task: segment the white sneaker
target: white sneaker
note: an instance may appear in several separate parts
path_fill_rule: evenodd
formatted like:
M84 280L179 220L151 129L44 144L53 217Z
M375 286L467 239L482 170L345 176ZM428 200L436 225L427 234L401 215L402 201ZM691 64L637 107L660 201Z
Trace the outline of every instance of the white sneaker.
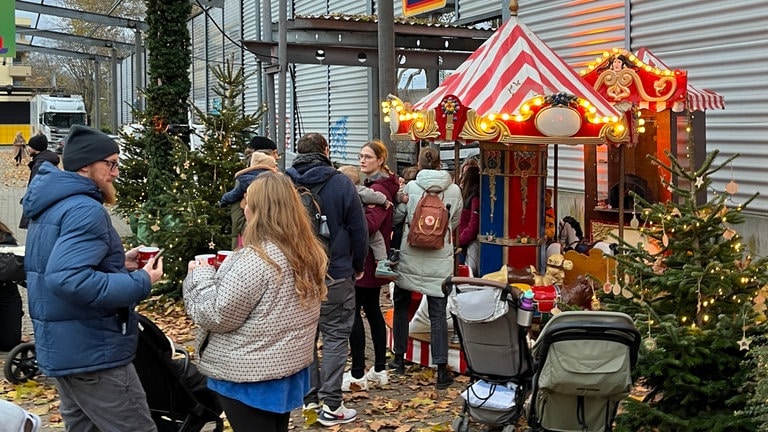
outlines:
M335 411L331 411L327 405L323 404L323 406L318 417L318 422L324 426L331 426L339 424L348 423L354 421L357 413L355 409L346 408L343 403Z
M343 379L341 389L343 392L358 391L368 391L368 379L366 379L366 376L358 379L352 376L351 371L344 372Z
M376 372L374 367L371 367L365 375L364 377L368 381L374 385L378 386L382 386L388 384L388 373L386 369L379 372Z

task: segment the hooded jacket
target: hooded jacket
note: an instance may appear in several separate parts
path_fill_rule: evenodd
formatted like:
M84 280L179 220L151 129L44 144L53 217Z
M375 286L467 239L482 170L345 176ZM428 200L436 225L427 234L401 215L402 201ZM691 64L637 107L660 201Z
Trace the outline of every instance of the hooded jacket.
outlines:
M223 207L240 202L245 196L248 188L255 178L263 172L274 171L263 166L254 166L237 172L235 176L235 185L232 190L225 193L220 200L219 205Z
M453 274L454 263L453 258L453 252L455 245L451 239L459 221L460 213L463 207L460 188L453 181L451 175L445 171L424 169L418 172L416 179L406 184L403 191L409 198L407 204L406 217L400 252L400 262L398 266L399 277L397 281L398 286L405 289L436 297L444 297L441 286L445 279ZM423 194L426 190L440 193L442 201L449 207L450 221L450 228L446 233L444 247L439 250L431 250L419 248L412 248L408 243L409 226L418 203Z
M380 205L367 205L364 209L367 225L367 231L370 235L378 231L382 234L387 250L391 247L391 243L393 224L394 205L390 206L386 208ZM383 193L390 202L394 203L397 192L399 188L399 183L395 175L387 175L383 172L365 181L366 186L375 191ZM372 288L378 288L389 283L390 280L375 277L375 272L376 264L373 255L369 247L365 262L364 276L356 282L356 286Z
M143 270L128 272L125 266L125 253L120 239L103 204L103 195L92 180L73 172L62 171L49 163L44 163L31 183L23 200L23 207L30 220L25 255L29 309L34 328L37 362L46 375L54 377L113 368L130 363L135 355L138 337L138 325L134 306L149 294L151 286L150 276Z
M368 232L362 206L355 186L350 179L338 172L325 155L318 153L298 154L293 164L286 172L296 184L311 187L316 184L326 182L326 184L319 193L323 212L326 216L330 234L328 275L334 279L342 279L351 277L364 270L364 263L368 248Z
M33 156L31 161L27 164L30 170L30 174L28 184L31 183L32 179L35 177L43 163L47 161L56 166L60 163L60 157L55 153L48 150L43 150ZM28 227L29 219L23 211L18 228L26 229Z

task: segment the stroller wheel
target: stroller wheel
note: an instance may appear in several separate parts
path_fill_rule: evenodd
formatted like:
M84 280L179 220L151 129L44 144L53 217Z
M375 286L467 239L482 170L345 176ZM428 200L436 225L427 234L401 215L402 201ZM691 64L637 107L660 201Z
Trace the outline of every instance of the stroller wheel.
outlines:
M4 368L4 373L7 380L14 384L21 384L34 377L40 372L37 364L35 346L33 342L27 342L16 346L8 353Z
M464 416L455 419L452 423L453 430L456 432L469 432L469 421L468 417Z

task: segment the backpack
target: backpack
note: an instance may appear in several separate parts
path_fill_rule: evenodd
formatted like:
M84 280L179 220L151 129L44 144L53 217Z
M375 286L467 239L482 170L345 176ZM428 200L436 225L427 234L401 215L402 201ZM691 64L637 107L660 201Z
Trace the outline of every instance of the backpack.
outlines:
M322 202L319 193L335 173L323 182L315 184L311 186L296 184L297 191L301 201L310 218L310 222L316 237L322 242L327 252L330 244L330 232L327 223L327 219L322 209Z
M416 206L412 219L409 225L410 228L407 239L408 243L411 247L435 250L439 250L443 248L445 244L445 234L448 228L450 221L450 214L439 194L425 190Z

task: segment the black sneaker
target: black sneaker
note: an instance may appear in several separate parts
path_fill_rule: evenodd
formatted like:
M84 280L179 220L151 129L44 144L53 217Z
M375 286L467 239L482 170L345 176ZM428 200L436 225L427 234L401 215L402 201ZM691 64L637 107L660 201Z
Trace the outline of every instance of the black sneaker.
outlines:
M387 366L391 373L399 375L405 375L405 365L403 357L396 357L390 362L389 362Z
M453 384L454 380L451 374L448 370L446 365L438 365L438 370L436 386L437 389L445 389L449 387Z

